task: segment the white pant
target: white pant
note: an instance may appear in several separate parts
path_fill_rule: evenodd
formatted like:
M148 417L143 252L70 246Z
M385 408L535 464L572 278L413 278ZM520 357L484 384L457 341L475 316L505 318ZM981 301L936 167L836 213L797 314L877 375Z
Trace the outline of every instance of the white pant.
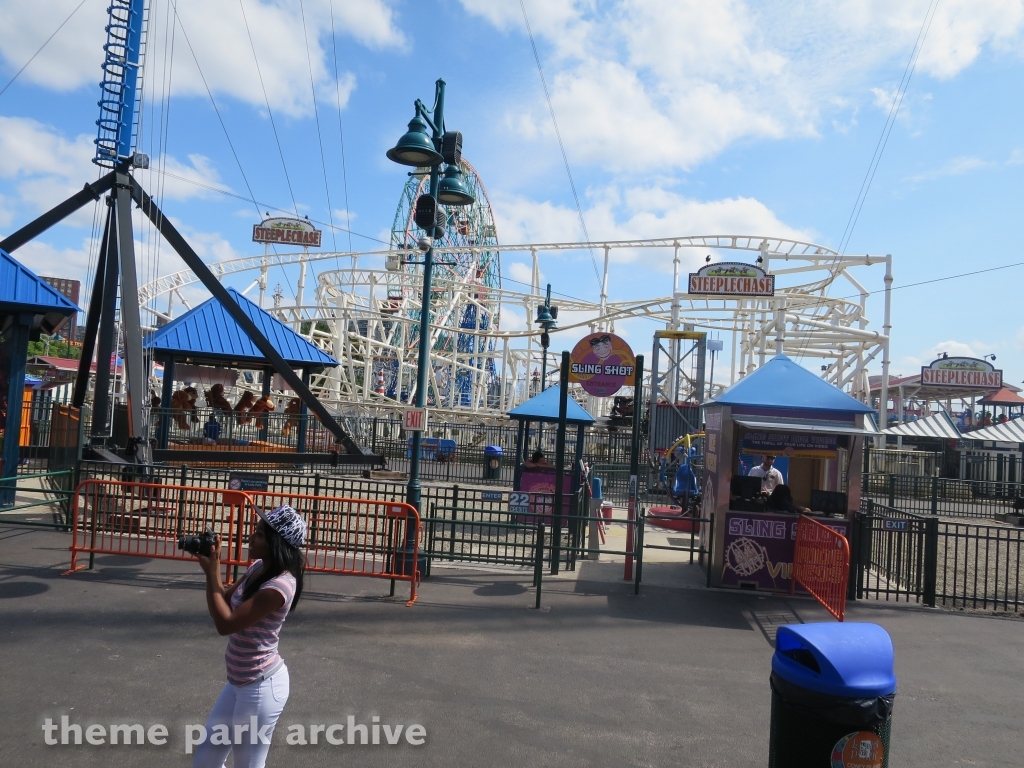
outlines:
M264 743L249 730L254 715L259 728L269 727L263 733L271 735L288 699L290 688L289 671L283 664L270 678L256 681L244 686L236 686L226 682L206 721L207 738L202 744L197 746L192 763L193 768L222 768L229 753L234 750L234 768L264 768L270 744ZM219 725L226 725L233 744L212 744L214 729ZM236 738L236 726L247 726L245 731L239 731L240 738Z

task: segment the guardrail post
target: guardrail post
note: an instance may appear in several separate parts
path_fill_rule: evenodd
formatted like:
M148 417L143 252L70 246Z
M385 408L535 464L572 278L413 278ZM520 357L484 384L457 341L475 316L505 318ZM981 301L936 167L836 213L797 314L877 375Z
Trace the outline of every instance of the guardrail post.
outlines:
M851 602L857 600L857 576L859 572L859 549L860 537L859 522L860 514L855 512L854 518L850 520L848 541L850 548L850 557L849 572L847 585L847 600Z
M425 565L424 578L429 578L431 574L431 568L433 556L435 549L436 532L437 506L436 502L431 501L429 505L430 514L429 517L430 521L424 536L424 542L426 547L425 552L421 553L425 556Z
M925 520L925 541L923 587L923 602L929 607L935 607L936 603L937 580L938 528L939 521L936 516Z
M931 513L934 517L938 515L938 477L933 477L931 480Z
M895 507L895 495L896 475L892 474L889 474L888 479L888 484L887 505L890 507Z
M314 484L313 495L315 499L312 506L313 513L310 528L310 539L314 546L316 545L319 531L319 517L321 488L322 476L318 471L314 477Z
M635 550L636 564L634 590L634 595L639 595L640 584L642 575L643 555L643 542L645 530L645 508L641 507L638 511L637 518L637 528Z
M864 593L866 571L870 564L871 554L874 508L874 501L867 498L866 503L867 510L865 514L858 514L857 551L856 561L857 565L857 599L863 599Z
M454 484L452 499L452 523L449 534L449 555L448 560L454 563L455 535L455 530L457 522L457 515L459 499L459 486Z
M178 506L176 531L178 536L182 536L184 532L185 494L187 465L183 464L180 469L179 482L180 489L178 493Z
M536 596L535 609L541 608L541 599L543 572L543 554L544 546L545 528L542 519L537 524L537 532L535 542L535 557L534 584L536 588Z

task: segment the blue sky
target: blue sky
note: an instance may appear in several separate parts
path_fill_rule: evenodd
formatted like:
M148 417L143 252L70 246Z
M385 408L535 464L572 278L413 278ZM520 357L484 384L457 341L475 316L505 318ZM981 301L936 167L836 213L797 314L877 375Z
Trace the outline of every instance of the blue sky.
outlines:
M595 238L660 237L729 232L795 236L837 247L930 2L686 2L682 0L527 0L526 5L590 233ZM404 130L415 97L430 101L437 76L448 81L447 122L465 135L465 153L488 187L502 243L581 240L580 227L517 0L334 0L334 38L329 0L176 1L180 21L170 54L169 0L152 0L143 151L161 157L160 126L166 117L165 165L174 175L247 196L287 210L293 207L241 10L245 10L299 213L344 226L346 202L342 173L338 96L347 165L348 209L355 247L375 251L387 237L406 173L383 155ZM1010 383L1024 378L1024 321L1016 312L1022 266L901 290L902 285L1024 261L1015 230L1024 196L1024 140L1020 132L1024 3L1017 0L941 0L847 252L894 255L893 374L908 374L938 353L996 353ZM89 0L0 98L0 231L10 232L96 176L91 161L106 0ZM163 188L164 207L208 261L261 253L249 239L258 212L252 204L167 176ZM0 60L5 83L73 9L79 0L0 1ZM94 213L89 209L17 254L40 273L84 277ZM668 259L652 257L613 265L612 300L669 294ZM598 287L586 254L544 255L542 272L562 293L596 300ZM167 248L140 256L143 279L180 268ZM186 33L238 154L237 164L185 42ZM511 255L502 262L506 278L524 279L526 260ZM881 289L881 269L864 272L869 289ZM288 288L296 274L275 271L270 279ZM337 248L348 251L348 235L338 232ZM881 306L871 311L873 327L881 327ZM153 189L160 178L151 174L142 178ZM318 116L326 161L321 165Z

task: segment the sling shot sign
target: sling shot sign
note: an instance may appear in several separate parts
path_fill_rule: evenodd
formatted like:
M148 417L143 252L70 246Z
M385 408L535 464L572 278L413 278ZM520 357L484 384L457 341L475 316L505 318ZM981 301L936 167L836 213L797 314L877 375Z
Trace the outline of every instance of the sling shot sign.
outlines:
M704 266L696 273L689 274L688 294L734 296L773 296L775 276L766 273L763 269L754 265L735 262L721 262Z
M932 386L999 389L1002 385L1002 370L996 370L992 364L985 360L965 357L943 357L922 368L921 381L922 386Z
M607 397L615 394L623 385L634 385L636 363L634 354L626 341L612 333L594 333L585 337L578 342L570 354L571 362L569 377L570 382L579 383L585 391L596 397Z
M321 248L322 231L316 229L310 222L300 219L282 218L269 218L254 226L253 233L253 242L272 244L298 245L305 247Z

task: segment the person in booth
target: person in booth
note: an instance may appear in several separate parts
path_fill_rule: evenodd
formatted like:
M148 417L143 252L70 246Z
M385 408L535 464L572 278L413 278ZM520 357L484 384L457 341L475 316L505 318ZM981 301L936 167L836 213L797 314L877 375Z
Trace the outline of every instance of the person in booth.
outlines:
M530 469L545 468L554 468L554 465L545 460L543 452L538 450L532 454L531 458L524 462L524 468Z
M762 493L766 495L770 495L778 485L783 484L784 480L780 471L773 466L775 456L769 455L763 455L762 460L762 464L754 467L749 471L748 476L755 477L760 477L762 481Z
M787 484L777 484L770 494L766 503L766 507L772 511L805 514L810 512L809 509L798 505L794 503L791 490Z
M294 610L302 593L305 557L301 550L306 540L306 522L292 507L285 505L265 514L259 510L260 519L248 542L249 554L254 561L242 578L227 588L222 585L220 572L220 539L216 538L209 553L196 555L205 574L207 606L219 635L229 635L225 658L228 678L207 719L205 740L197 746L192 763L193 768L221 768L232 751L234 768L264 768L273 731L289 697L290 685L289 671L278 651L279 632L289 612ZM236 724L247 725L256 732L244 731L236 738Z

